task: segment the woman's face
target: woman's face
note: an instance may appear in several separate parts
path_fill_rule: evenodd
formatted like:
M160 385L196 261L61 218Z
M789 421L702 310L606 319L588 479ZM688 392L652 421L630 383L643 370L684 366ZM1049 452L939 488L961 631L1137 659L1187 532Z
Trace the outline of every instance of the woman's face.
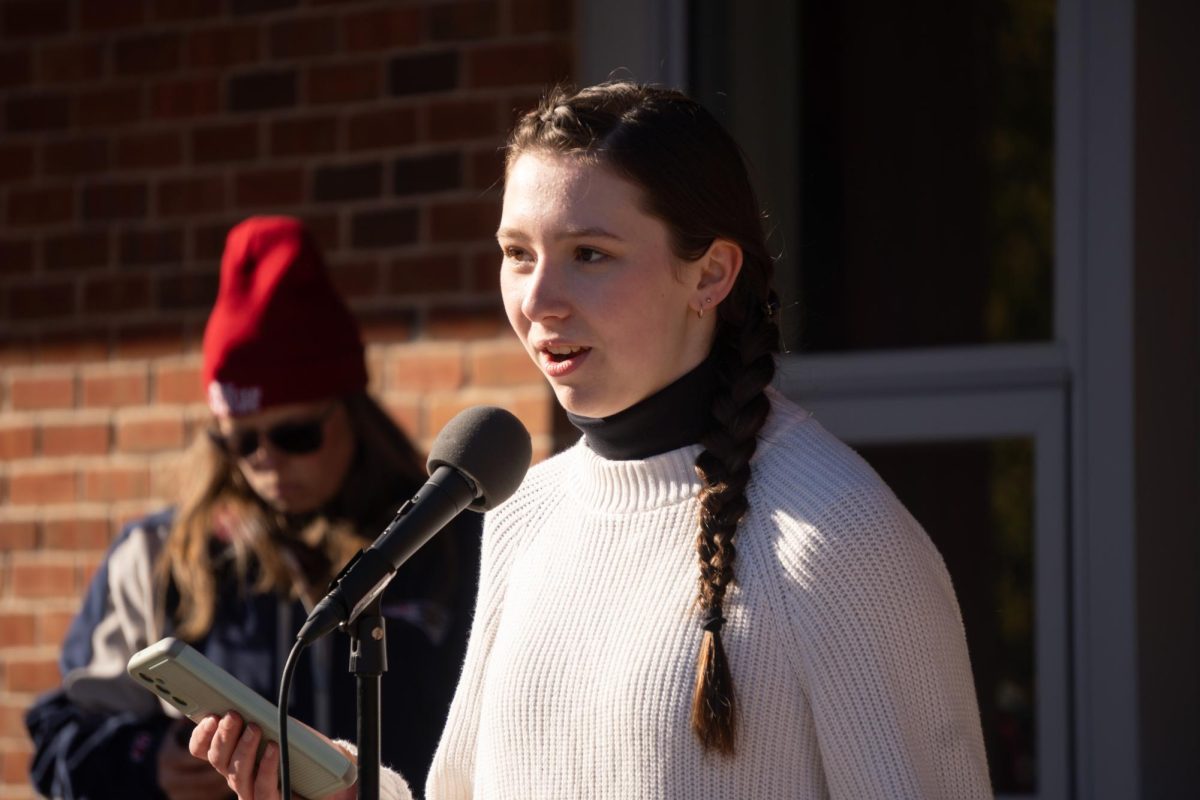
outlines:
M355 440L344 405L335 399L311 403L292 404L270 408L258 413L235 418L221 417L216 420L217 430L229 445L238 468L254 492L269 505L282 513L304 513L316 510L331 500L341 487L354 454ZM303 429L310 425L315 426L320 445L310 452L300 453L288 452L288 443L316 431ZM243 442L244 453L257 440L257 447L243 455L238 453L237 442ZM271 440L274 436L283 440L282 447Z
M527 152L513 163L507 177L498 241L503 254L500 281L507 317L527 351L549 381L564 409L590 418L613 415L657 391L700 364L711 347L714 314L698 319L693 309L703 302L699 266L674 257L665 224L641 210L641 190L605 168L569 157Z

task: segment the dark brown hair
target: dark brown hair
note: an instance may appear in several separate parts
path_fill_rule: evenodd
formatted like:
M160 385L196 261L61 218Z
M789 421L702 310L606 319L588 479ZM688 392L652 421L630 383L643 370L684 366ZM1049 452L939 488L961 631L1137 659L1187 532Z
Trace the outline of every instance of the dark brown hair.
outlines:
M593 160L641 188L644 210L666 224L676 257L690 261L701 257L717 237L735 242L743 249L743 267L729 296L717 307L718 322L710 356L720 378L712 409L712 422L694 466L703 483L696 546L700 570L697 604L704 633L699 653L691 716L693 729L706 749L734 753L736 715L732 679L722 643L723 607L734 575L736 528L748 509L746 491L759 432L769 414L769 402L763 391L773 378L779 334L775 319L778 300L772 288L773 262L765 246L761 212L740 150L729 134L703 107L677 91L616 81L579 90L558 87L549 92L537 108L520 118L508 140L507 169L526 152L545 152Z

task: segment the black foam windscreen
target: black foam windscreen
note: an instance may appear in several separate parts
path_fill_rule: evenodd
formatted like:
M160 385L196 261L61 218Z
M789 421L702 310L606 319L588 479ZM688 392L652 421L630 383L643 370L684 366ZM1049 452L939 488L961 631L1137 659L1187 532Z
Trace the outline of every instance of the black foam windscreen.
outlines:
M446 424L433 443L427 463L430 475L440 466L447 466L462 473L476 485L476 498L469 508L478 511L490 510L510 497L520 485L530 465L532 453L531 438L524 426L514 415L504 409L490 406L476 406L462 411Z

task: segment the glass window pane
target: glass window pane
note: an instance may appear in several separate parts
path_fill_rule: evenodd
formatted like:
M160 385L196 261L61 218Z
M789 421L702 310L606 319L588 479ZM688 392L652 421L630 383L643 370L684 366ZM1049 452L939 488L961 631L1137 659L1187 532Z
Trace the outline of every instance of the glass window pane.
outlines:
M866 446L857 447L927 531L944 558L961 605L975 679L994 790L1008 794L1024 794L1036 791L1034 624L1033 445L1030 439Z
M837 2L769 0L768 6L694 1L691 6L692 91L725 118L745 147L771 211L783 288L793 296L784 318L790 349L828 352L1048 340L1053 337L1053 164L1054 0L938 0L926 3ZM796 155L783 158L763 132L790 126ZM747 61L767 68L747 69Z

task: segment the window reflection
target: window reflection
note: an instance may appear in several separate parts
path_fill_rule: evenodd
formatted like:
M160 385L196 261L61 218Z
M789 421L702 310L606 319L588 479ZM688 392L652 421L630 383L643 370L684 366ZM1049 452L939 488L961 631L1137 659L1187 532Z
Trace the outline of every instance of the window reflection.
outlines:
M867 446L857 448L891 487L925 529L943 556L961 605L975 679L993 784L997 792L1018 794L1036 791L1035 711L1033 507L1033 443L1028 439Z

